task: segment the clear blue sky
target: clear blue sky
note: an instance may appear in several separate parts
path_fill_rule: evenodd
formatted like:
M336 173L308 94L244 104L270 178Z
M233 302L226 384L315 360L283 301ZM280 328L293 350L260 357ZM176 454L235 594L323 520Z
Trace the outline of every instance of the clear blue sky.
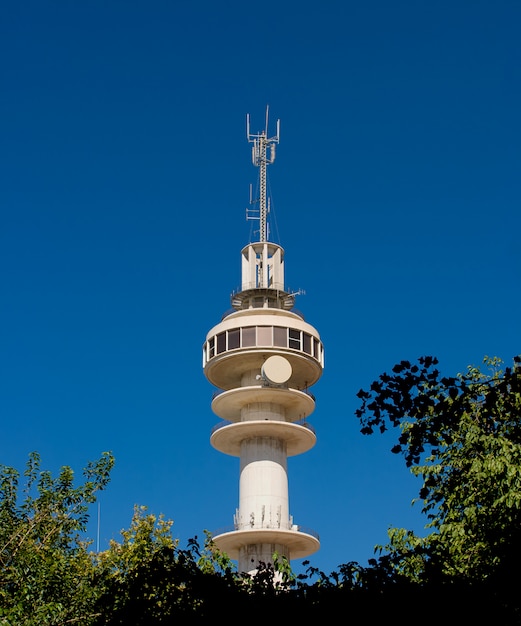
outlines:
M350 559L365 564L391 525L422 529L419 506L410 507L418 487L400 458L391 454L392 437L362 437L356 417L356 392L400 360L437 355L444 373L453 374L491 354L510 360L520 349L521 4L516 0L264 2L63 1L4 2L0 10L0 300L0 462L23 469L29 451L40 450L44 466L55 471L66 463L78 471L107 449L117 457L111 486L101 497L101 546L129 525L135 503L174 520L174 533L184 544L188 538L231 524L238 501L238 460L215 452L209 443L210 430L218 420L209 407L213 390L201 370L201 347L207 332L229 307L229 295L240 283L240 249L249 241L251 223L245 220L250 184L257 181L245 135L245 115L250 112L254 131L263 127L266 104L273 120L281 118L281 143L269 176L280 244L285 248L287 286L305 290L296 305L320 332L326 348L326 369L314 389L318 405L310 420L317 430L318 446L303 456L290 459L290 508L296 522L320 532L322 547L311 563L329 572Z

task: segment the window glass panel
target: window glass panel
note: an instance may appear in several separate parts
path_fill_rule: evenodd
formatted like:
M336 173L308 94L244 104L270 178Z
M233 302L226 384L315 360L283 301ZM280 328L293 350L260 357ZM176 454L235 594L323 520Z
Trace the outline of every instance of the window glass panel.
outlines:
M312 336L307 333L303 333L303 350L308 354L312 354Z
M226 351L226 332L225 334L224 332L217 335L217 354L219 354Z
M239 348L240 344L240 330L239 328L228 331L228 350Z
M215 357L215 340L213 336L209 341L208 344L208 358L211 359L214 355Z
M273 327L274 339L274 346L281 347L287 347L288 343L287 338L288 333L287 328L279 327Z
M295 349L300 350L301 348L300 331L295 329L294 329L289 328L289 347Z
M246 327L242 329L242 346L244 347L255 346L256 344L255 338L256 332L255 334L256 328L254 327Z
M257 328L257 345L264 346L272 346L272 327L262 326Z

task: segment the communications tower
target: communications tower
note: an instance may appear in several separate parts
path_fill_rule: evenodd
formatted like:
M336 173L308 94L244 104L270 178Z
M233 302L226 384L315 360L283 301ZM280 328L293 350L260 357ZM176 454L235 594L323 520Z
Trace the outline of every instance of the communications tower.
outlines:
M308 390L321 376L324 363L324 350L318 331L293 309L296 294L288 291L284 284L284 250L278 245L269 241L268 221L269 205L266 180L267 166L274 162L280 127L278 121L276 135L268 138L268 112L265 130L256 134L250 132L249 115L247 119L247 139L252 145L252 163L259 168L259 198L258 202L259 240L242 248L242 288L230 298L233 310L208 332L203 348L203 366L206 377L219 390L212 402L212 411L224 420L213 428L210 441L217 451L240 458L239 505L234 516L234 525L212 537L217 547L238 562L239 572L254 572L260 562L273 563L274 552L289 559L306 557L318 550L320 543L316 533L294 522L289 510L287 458L309 451L316 443L315 431L305 420L315 409L315 398Z

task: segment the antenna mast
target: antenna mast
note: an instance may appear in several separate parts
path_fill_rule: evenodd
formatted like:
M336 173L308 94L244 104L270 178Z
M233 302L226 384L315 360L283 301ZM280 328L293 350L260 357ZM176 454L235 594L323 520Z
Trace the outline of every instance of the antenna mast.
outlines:
M265 130L255 134L250 133L250 118L248 113L247 118L247 136L248 142L253 144L252 149L252 161L255 166L259 167L260 205L259 215L260 225L260 242L267 242L267 214L268 210L267 197L267 184L266 180L267 166L275 161L275 145L279 143L280 127L280 120L277 120L277 130L275 136L268 138L268 118L269 108L267 105L266 110L266 119Z

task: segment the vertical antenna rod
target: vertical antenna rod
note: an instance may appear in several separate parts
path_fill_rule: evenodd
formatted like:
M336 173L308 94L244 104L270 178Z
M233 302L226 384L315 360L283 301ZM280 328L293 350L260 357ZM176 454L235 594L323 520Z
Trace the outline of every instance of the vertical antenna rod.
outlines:
M247 138L249 143L253 143L252 150L252 161L255 166L259 167L260 205L260 242L267 242L267 212L266 175L267 165L272 164L275 159L275 145L279 143L280 127L280 120L277 120L277 131L275 136L268 138L268 118L269 106L266 109L266 121L265 130L255 134L250 133L250 122L249 113L247 116Z
M97 535L96 552L99 553L100 549L100 503L98 500L98 510L97 529Z

